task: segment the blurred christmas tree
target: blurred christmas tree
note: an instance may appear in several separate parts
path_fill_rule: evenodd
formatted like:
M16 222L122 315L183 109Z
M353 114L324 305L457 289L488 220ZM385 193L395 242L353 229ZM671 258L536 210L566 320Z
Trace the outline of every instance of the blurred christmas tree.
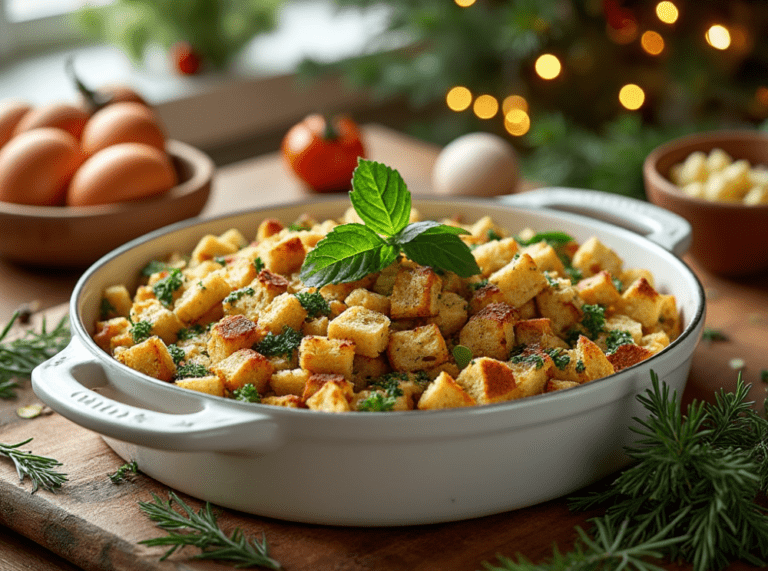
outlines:
M336 0L341 8L389 8L389 28L367 54L329 66L307 60L302 67L305 76L339 70L355 85L368 87L381 96L407 95L414 109L439 109L411 132L443 145L465 132L484 130L508 136L521 153L526 175L551 185L571 185L642 197L641 161L653 147L676 136L697 130L760 124L768 114L768 2L762 0L506 0Z

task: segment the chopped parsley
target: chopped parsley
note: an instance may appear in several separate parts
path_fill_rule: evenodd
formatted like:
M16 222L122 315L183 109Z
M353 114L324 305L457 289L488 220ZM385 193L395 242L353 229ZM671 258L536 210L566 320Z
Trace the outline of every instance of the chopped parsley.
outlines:
M153 274L168 270L168 266L166 263L155 260L151 260L141 271L141 275L149 277Z
M590 339L594 340L600 333L604 331L605 323L605 309L603 306L596 304L586 304L582 307L583 315L581 323L587 332Z
M402 390L399 386L399 382L407 382L409 378L407 373L402 373L394 372L382 376L370 383L370 385L383 390L386 395L394 399L404 394Z
M255 290L252 287L248 286L233 291L224 298L223 302L230 304L234 303L239 300L245 295L252 296L255 294Z
M586 367L583 361L582 360L578 360L576 364L575 369L577 373L581 373L585 371Z
M150 321L140 321L139 322L133 323L130 330L134 343L139 343L144 341L150 337L153 325Z
M493 229L492 228L487 231L487 240L490 241L497 241L502 239L503 237L499 234Z
M550 349L546 349L544 352L548 354L553 361L556 367L560 370L564 370L570 362L570 356L564 352L562 348L554 348Z
M265 338L255 346L255 350L265 356L276 356L283 355L289 359L295 350L299 347L303 336L300 332L293 329L285 325L283 333L275 335L270 331Z
M468 286L471 291L476 291L479 289L488 285L489 281L488 279L483 279L476 282L470 283L469 282Z
M254 403L261 403L261 396L255 386L250 383L248 383L233 391L232 396L235 400Z
M544 276L547 282L549 287L553 289L559 289L560 285L558 281L554 278L552 276L549 272L544 272Z
M365 412L379 412L392 411L394 407L396 399L393 397L380 392L376 391L358 403L358 411Z
M227 266L227 258L223 256L217 256L213 258L215 262L223 266Z
M307 317L311 319L323 315L328 315L332 312L330 306L326 299L318 292L298 292L294 294L302 306L307 312Z
M187 363L177 368L176 378L195 378L204 377L210 375L210 371L204 366L198 363Z
M167 307L171 305L173 301L173 293L180 288L184 280L184 277L181 271L177 268L171 268L168 275L154 284L152 289L157 299Z
M621 293L624 287L624 285L622 281L618 278L614 277L612 277L612 282L614 286L619 293Z
M177 332L177 336L179 340L188 340L201 334L205 332L205 328L199 324L195 324L187 328L182 328Z
M702 340L711 342L720 341L725 341L729 340L728 336L722 331L717 329L709 328L705 328L702 333Z
M555 249L561 248L575 239L566 233L555 231L538 233L526 240L519 237L515 237L515 241L522 246L526 246L543 241L550 245Z
M527 364L534 365L536 369L541 369L544 365L544 359L538 354L534 353L526 354L520 354L513 356L509 361L514 364L523 363Z
M616 352L620 346L624 345L633 344L634 340L632 336L628 331L622 330L613 330L609 332L606 341L606 354L611 354Z
M288 231L298 232L307 231L311 229L308 222L304 221L305 222L297 222L291 223L288 227Z
M100 306L100 317L102 320L107 318L111 314L117 310L107 298L102 298Z
M265 265L263 261L262 261L260 257L256 257L253 261L253 264L257 272L261 272L265 267Z
M185 359L186 355L183 349L182 349L175 344L170 344L167 348L174 362L177 366Z

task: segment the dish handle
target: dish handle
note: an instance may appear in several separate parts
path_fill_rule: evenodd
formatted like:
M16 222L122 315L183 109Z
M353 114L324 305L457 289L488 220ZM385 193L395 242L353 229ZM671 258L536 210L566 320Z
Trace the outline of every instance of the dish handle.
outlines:
M232 403L226 406L193 391L173 391L172 402L185 412L178 413L161 412L114 400L94 389L108 386L102 365L88 350L79 338L74 337L65 349L33 370L31 377L34 393L46 404L63 416L84 427L114 439L155 449L185 451L221 451L251 453L263 453L275 450L283 445L284 437L275 419L259 411Z
M517 207L563 211L584 215L636 232L671 252L679 257L686 253L691 244L692 229L687 220L667 210L647 202L625 196L599 191L560 187L550 187L499 197L500 202Z

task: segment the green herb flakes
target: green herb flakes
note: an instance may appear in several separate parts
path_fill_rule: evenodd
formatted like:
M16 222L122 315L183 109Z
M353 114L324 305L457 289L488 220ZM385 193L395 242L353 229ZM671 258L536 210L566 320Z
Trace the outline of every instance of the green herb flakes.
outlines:
M298 292L294 294L299 301L301 305L307 312L307 317L311 319L324 315L330 315L331 311L331 308L327 300L318 292Z
M286 326L281 334L277 335L269 332L264 339L255 346L255 350L265 356L277 356L281 355L290 358L295 350L297 350L303 337L300 332Z

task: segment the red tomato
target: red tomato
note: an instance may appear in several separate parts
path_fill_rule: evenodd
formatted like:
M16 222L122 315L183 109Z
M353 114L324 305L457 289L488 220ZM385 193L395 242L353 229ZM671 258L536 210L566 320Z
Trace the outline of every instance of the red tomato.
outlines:
M171 49L171 54L172 60L177 70L181 73L187 75L194 75L199 71L202 63L200 57L189 42L177 42Z
M358 157L365 157L365 151L358 127L351 118L344 116L334 117L330 125L321 114L311 114L290 129L283 139L281 148L284 159L292 171L311 188L318 192L341 192L350 190L352 174L357 165Z

